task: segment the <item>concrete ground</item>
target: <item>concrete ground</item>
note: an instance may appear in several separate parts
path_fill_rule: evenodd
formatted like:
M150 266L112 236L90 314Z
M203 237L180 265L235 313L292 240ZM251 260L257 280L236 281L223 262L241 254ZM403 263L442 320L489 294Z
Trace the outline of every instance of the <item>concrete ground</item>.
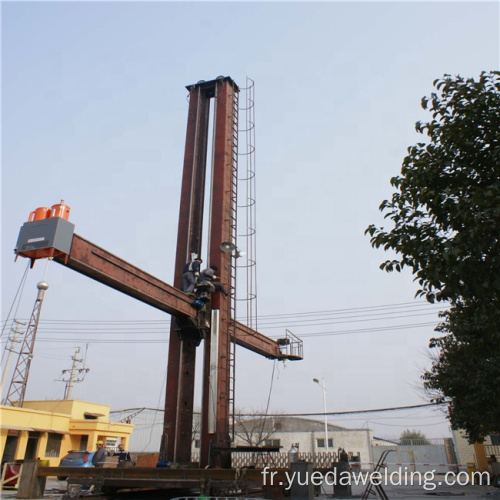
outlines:
M451 486L438 483L444 483L438 475L435 480L435 488L429 483L426 490L423 486L413 485L393 485L383 486L385 493L390 500L425 500L433 497L437 497L445 499L457 498L468 499L479 499L500 500L500 488L484 485L468 485L464 486L456 485ZM55 478L48 478L44 496L45 499L61 499L66 491L67 484L66 481L59 481ZM333 486L321 487L321 494L314 499L324 500L327 498L333 498ZM352 485L352 497L336 497L339 498L356 498L360 499L365 491L365 487L358 485ZM5 490L1 492L1 499L10 500L15 499L17 494L17 490ZM375 500L380 497L376 494L368 498ZM131 495L127 495L127 500L133 500ZM142 499L139 493L136 499Z
M423 500L435 497L444 498L482 499L483 498L494 500L500 500L500 490L492 486L480 485L468 485L464 486L456 485L451 486L442 484L436 484L436 489L425 489L421 486L413 485L404 485L400 486L394 485L383 486L385 493L390 500L396 500L400 499L409 500ZM367 487L354 486L352 490L353 497L361 498L366 488ZM372 499L380 498L377 494L369 496Z

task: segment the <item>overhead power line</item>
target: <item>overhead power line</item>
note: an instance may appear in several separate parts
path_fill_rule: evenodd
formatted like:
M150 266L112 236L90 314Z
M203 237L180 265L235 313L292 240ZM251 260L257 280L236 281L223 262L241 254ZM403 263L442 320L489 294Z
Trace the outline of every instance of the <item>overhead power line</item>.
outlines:
M435 327L440 322L437 317L432 321L393 324L395 320L436 315L439 309L425 302L408 303L394 304L325 311L312 311L278 315L264 315L259 317L259 330L263 332L279 329L293 328L301 338L313 338L371 333L384 333L407 329ZM83 342L87 343L112 344L116 343L125 344L167 344L169 340L169 332L170 319L160 320L72 320L40 319L39 332L39 342L54 343ZM386 321L385 325L356 328L341 328L318 331L316 327L361 323L376 323ZM279 338L279 334L267 335L271 338Z
M298 312L282 314L259 315L259 322L267 321L265 324L278 324L272 320L281 319L286 319L285 325L290 325L290 319L297 318L299 322L308 321L312 321L325 316L332 316L332 319L357 320L364 316L369 315L368 319L391 314L405 314L399 317L408 317L415 316L415 312L430 314L437 314L441 309L446 309L445 304L432 304L425 302L411 302L407 303L393 304L378 306L366 306L354 308ZM160 320L98 320L76 319L67 320L53 319L41 319L41 323L45 325L103 325L110 326L114 325L118 326L123 325L154 325L161 326L170 324L170 319ZM312 316L312 319L307 319L308 316ZM8 321L3 321L4 326Z
M274 413L270 415L258 414L241 414L241 416L274 416L278 417L293 416L309 417L310 416L322 416L326 415L328 416L345 415L358 414L371 413L393 411L429 407L438 406L442 406L448 404L444 402L442 403L429 403L425 404L394 407L382 408L378 409L358 410L338 412L316 413Z
M76 337L72 336L70 331L65 330L65 337L52 337L40 336L37 342L52 342L59 343L83 342L94 343L114 343L127 344L140 343L144 344L149 343L157 343L161 344L170 342L168 338L147 338L142 337L135 339L131 338L125 339L124 335L139 335L147 333L160 333L164 336L164 332L147 332L143 330L138 330L131 332L118 332L112 333L108 332L80 331L77 333L92 336L100 335L105 336L114 335L120 338L106 338ZM416 323L376 327L370 328L358 329L300 333L300 338L310 338L332 336L352 335L366 333L384 333L408 329L424 327L432 327L438 324L435 322L425 322L423 323ZM278 335L268 337L276 339L280 336Z
M376 313L386 311L396 311L400 309L408 309L410 310L423 308L436 310L441 309L446 309L445 304L432 304L426 301L418 301L413 302L409 302L376 306L365 306L353 308L348 308L328 310L323 310L281 314L260 315L258 319L266 319L290 317L298 317L310 315L318 316L328 314L343 314L350 313L357 316L361 313Z
M383 333L414 328L436 326L436 322L427 322L425 323L418 323L399 325L351 330L344 330L321 332L308 332L299 334L301 338L309 338L331 336L351 335L365 333ZM156 343L161 344L170 342L168 338L154 339L147 339L143 338L133 339L123 339L124 332L117 332L112 335L120 335L120 338L111 339L107 338L83 338L67 337L72 333L67 331L64 338L54 337L39 337L38 342L63 342L67 343L76 342L101 343L113 343L128 344L139 343L143 344L150 343ZM147 333L142 331L130 332L130 334L136 334ZM90 335L96 334L96 332L84 332ZM271 338L277 339L280 336L268 336ZM107 333L101 333L101 335L111 335L109 332Z
M327 412L326 416L346 415L361 414L394 411L414 409L420 408L439 407L450 404L447 402L442 402L440 403L430 403L414 405L391 407L372 409L356 410L337 412ZM294 413L288 412L286 413L273 413L269 414L249 413L239 413L240 416L257 417L288 417L292 416L297 417L324 416L326 413ZM162 412L166 411L161 408L149 408L145 407L141 408L137 407L138 408L130 408L110 411L110 413L122 413L140 410L145 410Z

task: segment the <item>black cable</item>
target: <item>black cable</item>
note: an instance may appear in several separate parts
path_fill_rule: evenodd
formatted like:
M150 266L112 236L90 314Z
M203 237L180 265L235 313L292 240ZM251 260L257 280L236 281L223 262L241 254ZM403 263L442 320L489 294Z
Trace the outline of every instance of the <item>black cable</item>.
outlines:
M372 413L381 412L401 410L420 408L436 406L440 406L450 404L447 402L443 402L439 403L429 403L425 404L395 407L383 408L379 409L359 410L338 412L316 413L277 413L272 415L275 417L281 417L294 416L298 417L321 416L349 415L354 414ZM252 416L254 417L265 416L261 414L241 414L241 416Z
M447 402L441 402L439 403L429 403L414 405L410 405L394 407L348 411L336 412L327 412L326 415L330 416L341 415L361 414L403 410L431 407L437 407L450 404ZM324 416L325 413L273 413L272 417L283 417L294 416L298 417L309 416ZM110 411L110 413L118 413L132 411L136 411L140 409L160 412L164 412L165 410L161 408L139 407L131 408ZM266 415L255 413L249 414L241 413L240 416L257 417L262 417Z
M1 332L0 337L3 337L5 329L6 328L9 321L10 315L15 304L18 296L19 294L19 300L17 304L16 313L19 306L19 303L26 280L27 274L29 267L29 262L28 262L23 275L21 279L21 281L17 290L10 309L8 313L7 318L4 322L4 325Z
M276 364L276 360L274 360L270 385L267 402L265 413L262 423L262 428L261 428L259 440L260 440L264 432L265 422L266 424L266 418L268 417L268 413L270 404L273 385L274 380L274 376Z
M322 332L313 332L300 334L300 338L309 338L331 336L353 335L363 333L374 333L378 332L382 333L387 332L422 327L437 326L435 322L429 322L425 323L417 323L371 328ZM64 338L45 337L41 336L37 338L37 342L50 342L59 343L77 342L100 343L118 343L123 344L146 343L167 343L170 341L166 338L158 339L130 339L124 340L123 338L115 339L96 339L67 337L72 333L68 333ZM101 335L126 335L122 332L118 332L114 334L107 332L105 333L101 332ZM135 334L139 335L147 332L140 330L133 332L129 332L129 334ZM99 334L99 332L84 332L88 335Z
M376 306L366 306L355 308L349 308L334 310L325 310L296 313L298 312L287 314L276 314L258 316L261 318L286 317L293 317L305 315L337 314L341 314L347 312L356 312L384 310L387 309L389 310L402 308L427 307L433 307L431 304L425 301L426 302L409 302ZM438 305L435 303L434 307Z
M264 319L297 318L308 316L313 316L315 317L329 315L335 316L344 314L349 312L353 314L334 319L352 319L359 320L360 315L371 314L371 317L393 314L392 309L408 309L407 313L413 313L416 307L422 309L422 312L431 311L439 312L437 307L427 303L401 303L403 304L375 306L365 306L357 308L352 308L335 310L317 311L313 311L298 313L283 314L265 315L259 316L260 320ZM152 324L169 326L170 320L68 320L46 319L40 318L40 324L90 324L114 325L129 324ZM397 317L408 317L415 316L415 314L410 314ZM315 321L314 320L299 320L300 322L309 321ZM267 324L277 324L274 322L268 322ZM397 311L398 314L406 311ZM376 311L388 311L380 313Z

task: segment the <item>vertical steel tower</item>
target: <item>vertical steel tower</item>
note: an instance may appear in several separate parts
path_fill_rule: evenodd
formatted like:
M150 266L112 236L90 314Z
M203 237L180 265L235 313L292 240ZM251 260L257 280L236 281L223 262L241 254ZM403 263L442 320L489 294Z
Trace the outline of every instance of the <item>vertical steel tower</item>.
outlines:
M210 189L211 197L208 243L209 263L218 266L221 281L232 285L234 277L234 256L229 252L223 252L219 246L225 241L235 244L236 232L237 129L238 87L230 77L222 77L211 81L188 86L190 95L178 233L174 286L182 288L182 269L192 253L201 254L203 222L204 194L206 190L210 100L214 99L213 114L213 169ZM200 463L207 465L210 461L209 448L215 446L223 448L230 445L229 426L230 340L234 332L234 322L231 313L234 288L230 286L231 292L228 298L216 293L211 300L211 314L208 320L209 329L205 332L196 331L173 320L171 330L167 379L163 450L162 457L175 462L190 462L191 451L195 361L196 347L203 335L205 340ZM221 454L221 466L227 466L228 455ZM217 355L217 368L210 373L210 366Z

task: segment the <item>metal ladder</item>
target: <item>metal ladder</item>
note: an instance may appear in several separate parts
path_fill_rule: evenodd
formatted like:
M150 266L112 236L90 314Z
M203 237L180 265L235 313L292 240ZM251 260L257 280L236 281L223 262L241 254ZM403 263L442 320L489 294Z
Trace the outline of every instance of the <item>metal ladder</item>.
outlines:
M231 184L230 230L231 236L230 241L236 245L237 233L237 211L238 179L238 107L239 97L237 89L233 89L233 121L232 144L231 148L232 152ZM230 255L229 289L228 308L228 333L230 339L235 337L236 307L236 257L232 252ZM229 391L228 400L231 434L231 440L234 441L235 406L235 365L236 347L235 343L230 341L229 344Z
M257 318L257 285L256 262L256 193L255 176L256 172L255 163L255 110L254 81L247 76L245 91L245 105L239 109L245 112L245 122L239 130L240 136L244 141L239 150L240 159L239 166L239 181L240 196L238 202L238 237L240 242L243 238L246 253L245 257L239 259L237 267L238 277L244 277L244 288L239 278L239 291L238 302L244 302L246 307L246 325L253 329L258 331ZM245 162L243 169L241 163L242 158ZM240 195L243 190L243 196Z
M378 494L382 500L389 500L389 498L383 489L382 485L374 484L370 481L367 486L362 496L362 500L367 500L369 497L369 495L374 495ZM380 457L374 469L374 472L378 472L382 469L387 467L385 461L389 453L390 453L396 450L385 450Z

